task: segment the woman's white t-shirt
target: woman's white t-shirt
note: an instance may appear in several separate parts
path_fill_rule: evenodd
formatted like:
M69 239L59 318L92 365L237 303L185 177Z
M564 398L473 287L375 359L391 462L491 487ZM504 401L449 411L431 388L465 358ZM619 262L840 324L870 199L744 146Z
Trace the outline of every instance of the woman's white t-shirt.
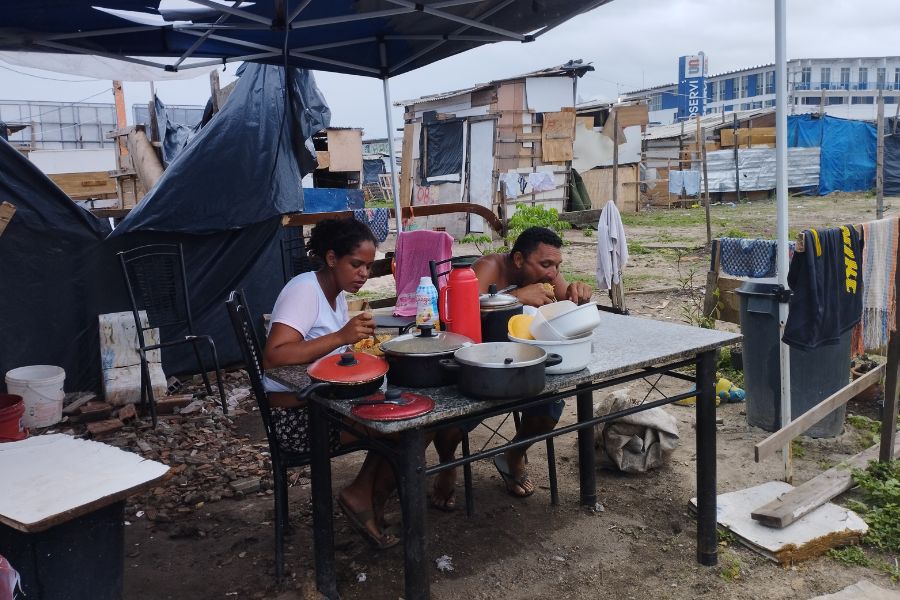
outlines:
M272 312L270 323L281 323L294 329L302 335L304 340L311 340L338 331L349 321L348 309L345 294L342 290L336 298L333 310L322 289L315 272L305 272L291 279L279 294ZM263 378L265 389L270 392L291 391L290 389L267 378ZM328 354L335 354L345 351L345 346L340 346Z

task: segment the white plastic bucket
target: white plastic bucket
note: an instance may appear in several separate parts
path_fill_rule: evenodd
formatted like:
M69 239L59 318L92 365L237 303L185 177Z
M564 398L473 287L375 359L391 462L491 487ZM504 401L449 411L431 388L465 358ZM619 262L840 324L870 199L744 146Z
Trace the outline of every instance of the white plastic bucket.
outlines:
M32 428L38 428L51 426L61 420L64 391L65 371L61 367L50 365L33 365L13 369L7 372L5 377L8 393L22 396L25 407L25 411L22 421L24 426Z

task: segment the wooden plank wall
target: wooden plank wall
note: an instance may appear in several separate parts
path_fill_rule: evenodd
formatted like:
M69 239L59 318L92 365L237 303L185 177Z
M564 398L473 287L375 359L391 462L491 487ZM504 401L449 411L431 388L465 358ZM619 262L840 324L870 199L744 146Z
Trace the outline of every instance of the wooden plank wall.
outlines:
M117 198L116 183L105 170L100 172L88 172L52 174L48 176L57 186L71 198L75 200Z
M638 212L640 207L639 165L623 165L618 168L618 202L616 206L620 211L629 213ZM591 209L602 209L613 196L612 192L613 186L613 172L612 167L591 169L580 174L591 199Z

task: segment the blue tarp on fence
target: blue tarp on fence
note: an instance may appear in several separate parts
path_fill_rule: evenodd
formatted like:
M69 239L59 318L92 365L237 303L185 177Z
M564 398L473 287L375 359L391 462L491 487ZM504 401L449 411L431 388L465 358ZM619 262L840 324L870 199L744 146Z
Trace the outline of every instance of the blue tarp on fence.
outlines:
M789 147L820 147L820 178L817 193L822 196L837 191L853 192L870 190L874 186L875 178L876 146L876 129L874 124L866 122L847 120L828 116L808 115L795 115L788 118L788 133Z

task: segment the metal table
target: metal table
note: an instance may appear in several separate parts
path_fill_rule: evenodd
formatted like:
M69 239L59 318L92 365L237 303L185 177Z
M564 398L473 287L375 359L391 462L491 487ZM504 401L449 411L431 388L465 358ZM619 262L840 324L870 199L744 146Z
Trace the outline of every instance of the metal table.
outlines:
M350 401L315 398L309 405L312 452L311 468L317 589L329 598L338 598L335 577L331 474L327 440L330 426L338 417L356 421L381 434L394 434L398 440L392 449L398 469L403 528L405 579L405 599L414 600L429 599L430 569L425 550L426 502L426 477L440 471L503 453L509 449L577 431L578 440L581 504L593 507L597 503L594 434L594 424L696 395L696 468L698 504L697 561L704 565L717 564L715 430L715 350L741 340L741 335L671 323L600 312L601 321L592 338L592 360L584 370L569 374L548 376L544 391L536 398L501 402L479 401L462 396L455 386L415 390L434 398L437 407L426 415L403 421L382 422L361 420L352 415ZM428 467L425 461L425 439L428 432L474 418L484 418L572 396L577 398L577 422L536 437L470 454L464 446L461 459ZM599 417L593 416L592 392L656 374L661 374L696 383L698 392L688 391ZM299 391L309 383L303 366L269 369L268 376ZM695 376L674 370L686 367L695 367Z

